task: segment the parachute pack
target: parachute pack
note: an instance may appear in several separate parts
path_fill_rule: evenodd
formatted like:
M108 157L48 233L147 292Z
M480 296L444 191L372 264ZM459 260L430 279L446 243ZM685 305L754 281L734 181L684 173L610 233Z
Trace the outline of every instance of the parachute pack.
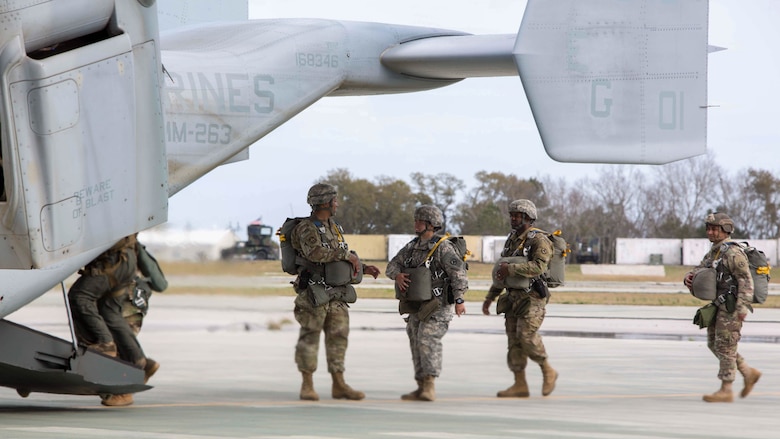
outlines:
M302 265L302 260L298 258L298 251L293 247L291 239L293 230L303 220L310 217L303 217L287 218L281 227L277 230L276 235L278 236L280 243L281 263L283 271L289 274L298 275L298 266ZM319 228L323 225L318 220L313 223Z
M553 246L553 255L547 271L542 275L547 284L548 288L555 288L565 284L565 265L568 254L571 252L569 245L563 237L561 230L557 230L551 233L538 229L534 228L535 231L545 234L551 242Z
M464 236L452 236L447 232L441 239L446 239L450 241L458 254L465 263L467 258L472 253L468 250L466 242ZM468 263L466 263L464 268L468 269Z
M308 217L296 217L294 218L287 218L281 227L277 230L276 235L278 236L280 243L281 263L283 271L289 274L296 275L298 274L296 261L297 253L296 249L292 246L291 234L300 221Z
M768 294L768 286L770 278L770 274L771 268L764 252L752 246L747 242L741 242L727 241L727 244L740 246L745 253L748 259L750 271L754 286L754 290L753 303L761 304L765 302Z

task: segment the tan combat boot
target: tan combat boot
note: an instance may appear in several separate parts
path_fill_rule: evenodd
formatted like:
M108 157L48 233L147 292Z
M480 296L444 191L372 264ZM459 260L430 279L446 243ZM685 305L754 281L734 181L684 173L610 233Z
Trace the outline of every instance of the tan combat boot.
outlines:
M506 389L501 391L497 392L497 397L518 397L520 398L529 397L529 391L528 386L526 380L525 371L514 371L515 380L513 385Z
M149 380L156 372L160 368L160 364L154 360L150 358L146 358L146 361L143 367L145 375L144 383L147 383Z
M118 394L114 395L110 395L104 398L101 398L101 404L107 406L117 407L130 405L134 402L132 394Z
M424 401L435 401L435 388L434 384L435 376L428 376L423 379L422 386L422 390L419 395L419 400Z
M401 395L401 399L407 401L415 401L420 400L420 393L422 392L423 388L423 381L419 380L416 381L418 385L417 389L409 393Z
M706 402L733 402L732 382L723 381L720 389L716 392L712 394L707 395L703 395L702 399Z
M352 389L349 385L345 383L342 372L335 372L331 374L333 378L332 391L332 396L334 399L338 399L361 400L365 398L365 394L363 392Z
M752 390L754 386L762 375L760 371L754 368L750 367L744 362L740 365L739 370L742 374L744 378L744 387L741 392L740 395L741 398L746 398Z
M556 382L559 375L557 371L552 368L546 359L540 366L542 370L543 378L542 395L547 396L552 393L555 387Z
M302 384L300 394L299 396L301 400L318 401L319 397L313 386L313 378L312 373L306 372L302 372Z

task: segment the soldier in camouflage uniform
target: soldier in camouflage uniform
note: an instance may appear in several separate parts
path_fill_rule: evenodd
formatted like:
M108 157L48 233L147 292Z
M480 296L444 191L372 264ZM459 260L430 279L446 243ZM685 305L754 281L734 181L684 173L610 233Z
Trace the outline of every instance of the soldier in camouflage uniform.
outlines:
M87 344L91 348L110 356L117 356L117 348L111 328L114 322L122 321L121 311L107 313L99 311L98 302L108 300L113 292L118 291L131 283L137 267L137 256L135 250L136 238L134 234L120 240L115 244L92 261L79 272L80 276L68 291L68 298L78 339Z
M117 343L118 355L121 359L143 367L145 376L145 384L156 373L160 366L158 362L151 358L145 356L137 337L140 332L144 318L148 311L150 298L153 291L162 292L167 288L168 283L156 259L147 252L143 244L138 241L135 245L139 270L136 274L132 283L106 297L97 303L102 316L109 323L109 327ZM134 403L132 394L114 394L101 396L101 404L108 406L126 406ZM121 321L119 318L120 314L117 310L121 310Z
M294 315L300 326L299 336L295 352L295 360L302 377L300 399L316 401L320 399L313 386L313 374L316 370L320 335L324 331L328 370L332 377L332 398L337 399L361 400L365 397L364 393L353 389L345 383L343 375L345 369L344 360L348 342L349 324L348 303L357 300L352 285L327 285L323 272L325 264L341 261L349 262L353 275L365 273L375 278L381 273L376 266L362 264L357 254L349 249L343 237L343 230L333 219L339 206L336 189L333 185L319 183L311 187L308 193L307 202L312 208L311 217L301 220L291 234L291 243L302 259L298 269L298 276L293 284L297 295L295 300Z
M505 279L511 276L525 277L534 281L528 289L507 289L507 293L499 301L499 306L506 301L505 311L496 311L505 313L505 330L508 341L507 363L515 378L514 384L508 388L497 393L497 397L529 397L529 392L525 372L529 358L540 365L543 375L542 395L547 397L554 389L558 374L551 366L541 337L538 333L546 313L545 307L549 297L540 277L547 269L553 254L553 246L547 236L532 227L537 217L537 211L534 203L529 200L522 199L513 201L509 206L510 222L513 229L506 240L501 256L527 256L527 262L512 264L502 263L496 273L497 279ZM490 304L504 291L492 285L483 303L483 314L490 315Z
M692 290L693 274L696 269L703 268L716 267L718 278L716 289L717 297L713 302L717 307L714 323L707 326L708 347L718 359L720 363L718 377L721 381L721 388L713 394L704 395L703 400L707 402L733 402L732 384L738 371L744 376L744 387L740 394L743 398L747 396L761 376L761 372L749 366L745 360L737 351L744 319L752 309L753 291L753 283L746 254L739 245L730 244L730 235L734 230L734 222L724 213L715 212L707 215L705 219L707 237L712 244L711 248L697 267L685 275L684 284Z
M398 310L402 314L408 313L406 329L410 344L417 389L401 396L402 400L431 401L435 399L434 379L440 375L442 366L442 338L446 333L452 317L452 303L458 316L466 312L464 295L468 289L466 264L450 242L443 236L436 234L443 226L443 215L436 206L424 205L417 208L414 215L414 227L417 237L404 246L389 263L387 269L387 276L395 281L397 289L404 295L411 285L409 274L403 272L404 268L428 266L432 280L432 299L425 301L412 301L401 299Z

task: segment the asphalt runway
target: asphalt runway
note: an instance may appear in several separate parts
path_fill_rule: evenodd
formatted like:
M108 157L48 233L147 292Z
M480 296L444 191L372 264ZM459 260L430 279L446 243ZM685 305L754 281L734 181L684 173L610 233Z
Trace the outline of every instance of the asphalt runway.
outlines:
M703 332L691 323L695 308L564 305L550 305L542 331L551 363L561 373L554 394L542 398L539 367L528 367L532 396L525 399L498 399L494 393L511 385L512 376L506 367L502 316L482 316L479 302L467 302L467 315L454 319L444 340L444 371L436 383L436 402L404 402L400 395L416 388L404 325L393 300L363 299L352 306L350 345L347 354L346 382L367 394L365 401L332 400L323 347L314 385L322 400L308 403L298 400L300 380L293 358L298 329L292 315L292 297L248 298L157 294L140 338L147 354L163 365L149 383L155 388L135 395L135 405L123 408L101 407L97 397L37 394L21 399L13 389L0 389L0 438L143 438L168 439L197 438L507 438L753 438L780 437L780 343L780 310L757 309L745 325L740 352L764 374L751 395L732 404L706 404L700 396L718 389L717 362L707 348ZM8 319L68 339L62 295L49 293ZM742 386L741 377L734 385L737 392Z

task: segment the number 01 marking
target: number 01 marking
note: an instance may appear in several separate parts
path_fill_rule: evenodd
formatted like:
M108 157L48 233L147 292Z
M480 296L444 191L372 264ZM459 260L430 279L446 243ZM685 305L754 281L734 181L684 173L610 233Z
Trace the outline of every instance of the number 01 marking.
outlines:
M684 92L663 91L659 93L659 128L666 130L684 130Z

